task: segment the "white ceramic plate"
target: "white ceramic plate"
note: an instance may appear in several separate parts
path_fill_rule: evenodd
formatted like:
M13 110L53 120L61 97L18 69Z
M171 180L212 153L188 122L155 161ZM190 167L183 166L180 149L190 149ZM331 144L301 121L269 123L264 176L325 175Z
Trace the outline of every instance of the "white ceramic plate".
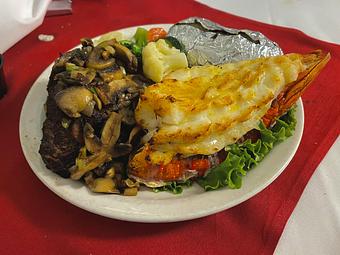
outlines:
M40 76L32 86L26 98L21 112L19 129L22 148L25 156L30 166L39 179L52 191L65 200L79 207L96 214L116 219L139 222L169 222L182 221L206 216L232 207L250 198L265 188L279 176L289 163L298 148L303 131L304 118L302 100L298 100L296 113L298 121L294 135L275 147L263 161L243 178L243 184L241 189L233 190L225 188L217 191L206 192L196 184L189 188L185 189L181 195L175 195L165 192L155 193L148 190L143 190L134 197L129 197L116 195L94 194L79 182L68 179L63 179L46 168L38 152L42 135L42 125L45 118L44 105L47 95L46 89L52 66L52 63ZM130 38L135 31L136 27L120 30ZM169 24L143 26L149 28L153 26L168 28Z

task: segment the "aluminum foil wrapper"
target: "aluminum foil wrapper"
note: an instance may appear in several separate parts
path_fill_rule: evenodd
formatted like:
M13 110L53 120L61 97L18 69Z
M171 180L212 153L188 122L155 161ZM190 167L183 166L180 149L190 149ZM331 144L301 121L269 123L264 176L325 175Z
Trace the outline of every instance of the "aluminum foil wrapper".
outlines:
M168 35L176 38L184 45L188 60L190 66L199 65L211 64L215 65L219 64L263 57L281 55L282 51L278 45L278 44L270 40L261 33L248 30L239 30L231 28L226 28L207 19L196 17L191 17L177 23L170 28Z

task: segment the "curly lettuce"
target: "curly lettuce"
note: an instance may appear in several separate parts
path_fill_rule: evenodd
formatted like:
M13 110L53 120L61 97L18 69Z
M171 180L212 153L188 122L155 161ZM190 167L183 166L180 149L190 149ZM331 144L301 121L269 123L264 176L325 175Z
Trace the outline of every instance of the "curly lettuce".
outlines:
M201 178L197 180L198 184L207 191L211 190L215 190L226 186L232 189L239 189L242 185L242 177L246 175L248 171L257 165L272 149L276 144L284 140L292 135L296 127L295 108L292 108L284 115L277 119L275 125L269 129L265 127L262 121L258 127L262 137L255 142L248 140L240 144L234 144L230 145L226 148L227 156L225 160L219 165L211 169Z
M167 191L174 194L180 194L183 192L183 188L186 187L190 187L192 184L192 180L188 179L188 180L180 182L181 181L177 181L169 182L164 186L156 188L153 188L153 191L157 193L163 191Z

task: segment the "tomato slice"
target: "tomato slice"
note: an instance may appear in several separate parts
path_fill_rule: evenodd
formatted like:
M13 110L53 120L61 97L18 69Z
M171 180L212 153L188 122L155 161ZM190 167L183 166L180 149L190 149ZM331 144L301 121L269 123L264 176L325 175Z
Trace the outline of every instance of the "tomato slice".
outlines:
M159 39L164 38L167 36L167 32L162 28L152 28L148 30L147 37L148 42L150 42L155 41Z
M202 176L205 172L206 171L210 168L210 163L208 159L193 159L191 162L191 169L195 170L197 171L199 176Z

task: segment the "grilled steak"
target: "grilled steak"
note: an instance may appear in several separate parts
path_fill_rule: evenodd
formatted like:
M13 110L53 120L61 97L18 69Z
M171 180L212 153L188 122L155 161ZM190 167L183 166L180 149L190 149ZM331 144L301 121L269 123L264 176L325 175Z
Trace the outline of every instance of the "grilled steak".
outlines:
M94 47L91 41L87 39L82 41L83 47L63 54L56 60L52 70L47 88L48 96L46 103L46 119L42 127L43 136L39 151L47 168L65 178L70 177L70 169L74 167L81 148L85 146L83 130L86 123L93 127L95 136L100 137L103 128L111 113L115 112L119 113L122 119L122 126L118 143L127 143L131 131L135 124L134 111L138 101L140 92L151 82L142 76L137 74L126 73L123 67L127 68L127 63L119 61L120 54L107 58L106 54L113 54L104 50L117 46L116 42L112 41ZM124 158L116 160L125 162L128 155ZM124 67L117 63L124 63ZM108 43L112 45L108 48Z
M70 131L62 126L62 122L63 118L67 117L58 107L53 97L57 88L56 89L58 83L54 80L54 76L53 72L49 80L48 89L49 95L46 102L47 117L43 124L43 136L40 147L39 151L45 164L47 168L55 172L63 177L68 178L70 174L68 170L75 163L75 159L78 154L81 144L75 139Z

